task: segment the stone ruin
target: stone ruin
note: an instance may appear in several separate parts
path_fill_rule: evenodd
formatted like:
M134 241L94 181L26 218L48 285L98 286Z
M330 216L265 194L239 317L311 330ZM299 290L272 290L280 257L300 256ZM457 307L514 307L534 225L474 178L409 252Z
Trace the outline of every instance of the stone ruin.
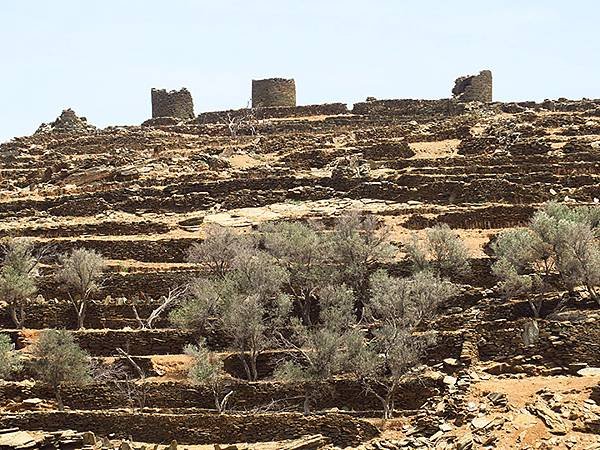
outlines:
M296 89L294 79L272 78L270 79L256 80L252 80L252 107L296 107Z
M53 122L49 123L42 123L38 128L35 133L45 133L54 132L58 133L85 132L90 132L96 130L96 127L87 123L87 119L84 117L80 117L71 109L69 108L62 111L61 115Z
M492 101L492 72L489 70L483 70L477 75L473 75L463 76L456 79L454 88L452 90L453 98L460 102L468 102L477 101L487 103Z
M152 118L173 117L183 119L192 119L195 117L192 97L189 91L185 87L178 91L176 90L168 91L164 89L153 89L151 91L152 113Z

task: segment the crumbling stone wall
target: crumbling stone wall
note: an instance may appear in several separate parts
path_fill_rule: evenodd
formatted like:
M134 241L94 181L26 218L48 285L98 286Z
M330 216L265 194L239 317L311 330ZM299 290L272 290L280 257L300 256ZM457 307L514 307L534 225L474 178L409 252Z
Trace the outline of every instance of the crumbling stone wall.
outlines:
M273 79L252 80L252 107L296 107L296 89L294 79L272 78Z
M253 111L256 119L284 118L309 116L324 115L347 115L349 112L346 104L342 103L332 103L328 104L324 104L282 107L264 107L258 108ZM199 124L217 123L226 121L228 114L233 117L246 115L252 111L245 109L222 111L201 112L196 119Z
M358 444L379 435L379 430L367 422L340 414L306 415L296 413L256 414L225 414L221 415L208 413L186 414L166 414L115 412L30 412L17 415L5 415L0 418L0 427L5 428L16 426L23 429L40 429L48 431L71 429L82 431L92 431L101 435L115 433L120 436L131 436L136 440L144 440L150 442L167 442L174 439L183 444L197 444L251 442L292 439L319 433L330 439L333 444L344 447Z
M455 99L460 102L467 102L478 101L487 103L492 101L492 72L489 70L483 70L477 75L462 76L456 79L454 88L452 89L452 93Z
M348 377L330 379L325 382L285 382L265 381L251 382L227 379L227 387L233 391L229 405L233 411L264 407L276 399L290 411L302 411L305 393L319 390L325 394L314 399L315 411L331 408L338 408L353 411L381 411L381 402L371 392L367 392L359 381ZM186 408L197 408L210 409L214 408L214 396L209 386L184 384L180 381L147 382L146 406L150 408L173 409ZM85 410L103 410L127 407L128 398L110 383L95 382L81 386L65 385L61 391L64 403L72 409ZM440 372L432 372L430 377L428 374L400 383L395 396L395 407L404 410L414 410L423 406L431 396L440 394L444 389L443 379ZM21 401L28 398L38 398L50 401L54 400L54 393L51 387L42 383L23 383L8 381L0 384L0 405ZM154 369L149 365L150 359L133 358L150 377ZM384 394L379 389L378 394Z
M364 102L355 103L352 110L353 114L372 116L448 116L458 114L464 112L464 108L451 99L429 100L403 99L397 99L393 100L372 100Z
M180 90L167 91L164 89L151 89L152 113L152 118L167 117L174 117L184 119L194 119L194 114L193 101L190 93L185 87Z

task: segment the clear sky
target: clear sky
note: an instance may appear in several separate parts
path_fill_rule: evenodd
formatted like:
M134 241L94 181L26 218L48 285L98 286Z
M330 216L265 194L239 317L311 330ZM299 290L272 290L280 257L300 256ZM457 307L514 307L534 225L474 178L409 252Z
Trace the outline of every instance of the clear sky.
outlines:
M494 96L496 100L542 100L546 98L600 98L600 2L596 0L361 0L27 0L0 0L0 140L32 133L41 122L49 122L68 106L97 126L113 124L139 124L150 116L150 87L174 89L186 86L192 92L197 112L242 107L249 101L252 78L295 77L299 105L339 101L351 104L372 95L378 98L448 98L455 77L489 68L494 74Z

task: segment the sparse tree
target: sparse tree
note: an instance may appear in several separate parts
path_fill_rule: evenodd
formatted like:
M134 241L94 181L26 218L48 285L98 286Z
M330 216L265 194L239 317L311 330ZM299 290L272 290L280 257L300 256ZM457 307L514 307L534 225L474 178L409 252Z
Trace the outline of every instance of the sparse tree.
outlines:
M82 249L75 249L69 254L65 254L60 257L60 262L61 266L56 275L57 280L65 284L69 292L69 297L77 313L78 325L78 329L84 328L84 324L87 308L92 295L101 289L101 278L106 265L104 258L94 250Z
M237 253L231 269L223 278L197 280L191 283L189 292L191 296L170 314L170 318L176 325L203 329L208 326L218 328L229 337L232 343L232 348L241 360L249 380L254 381L258 378L257 363L258 357L268 346L271 341L273 330L282 324L288 317L290 309L290 302L288 297L282 294L281 289L286 282L287 273L270 255L255 248L248 248Z
M241 110L231 112L227 112L224 121L229 130L231 137L237 138L241 130L246 130L250 132L252 136L256 135L258 126L257 109L251 106L251 102L248 102L246 108Z
M92 372L94 380L112 385L116 391L120 393L126 401L129 408L134 412L138 409L142 411L145 407L148 394L150 390L150 386L146 381L147 377L146 373L125 350L121 348L117 348L117 354L121 359L115 360L115 364L103 364L92 361Z
M21 360L18 354L15 350L15 348L8 335L0 334L0 379L5 379L13 373L21 368Z
M331 260L331 241L325 233L321 233L313 227L297 222L282 222L266 225L261 229L265 247L289 273L288 288L291 293L301 312L303 320L308 325L312 325L312 311L318 299L318 290L329 284L336 275Z
M285 347L292 350L288 359L278 366L274 374L275 378L290 381L308 381L305 392L304 412L309 414L311 402L321 394L321 386L327 379L348 369L348 362L347 351L349 344L356 339L356 318L353 311L355 300L352 290L343 285L339 286L332 285L325 288L320 292L320 311L318 323L313 326L309 326L297 320L292 321L292 337L287 339L280 332L279 336Z
M188 262L205 265L209 270L211 275L223 278L226 273L230 271L238 253L245 251L253 247L253 243L251 239L239 235L235 233L229 228L214 224L210 224L206 229L205 239L200 243L196 243L191 246L188 252Z
M18 328L23 328L25 319L26 309L29 305L32 296L36 294L37 290L38 265L39 259L38 255L34 255L32 241L25 239L9 239L4 246L4 252L5 254L0 271L0 298L8 304L9 312L14 325Z
M599 238L600 222L600 215L597 208L583 207L570 208L565 205L550 203L534 214L527 228L502 232L491 246L497 259L492 268L493 272L500 280L500 287L508 298L525 294L535 317L540 317L545 293L549 285L553 284L553 274L558 275L559 286L570 292L556 308L560 308L573 294L575 288L582 286L600 305L600 242Z
M455 275L463 275L469 271L469 258L468 251L458 234L452 231L448 225L444 224L435 226L426 230L424 244L419 243L415 236L407 246L406 249L415 271L432 270L442 275L448 276Z
M69 384L78 385L84 384L90 380L90 357L74 340L72 335L64 330L47 330L41 332L33 347L32 354L34 358L34 368L37 378L41 381L51 386L54 391L59 411L65 410L61 393L64 386Z
M161 317L164 313L178 303L185 294L187 290L187 286L183 287L179 287L174 289L170 289L167 295L160 298L161 302L159 306L152 310L148 317L144 319L141 318L135 304L132 305L132 309L141 329L153 329L155 321Z
M228 400L235 391L227 388L223 375L223 364L221 360L216 357L211 355L206 346L205 342L201 341L196 345L187 345L184 350L185 354L191 357L192 363L188 373L189 379L194 383L207 386L213 394L215 407L219 414L226 412Z
M341 276L341 282L353 288L359 302L364 303L368 295L369 283L369 277L379 264L391 260L395 255L398 249L389 243L389 229L379 223L374 216L362 216L357 212L352 212L339 218L336 223L332 238L333 260Z
M391 418L394 410L394 399L403 379L419 362L434 336L429 333L417 334L413 331L425 319L432 316L440 303L457 293L456 287L452 283L442 280L428 272L419 272L409 278L401 279L391 277L383 271L379 271L372 275L372 296L366 308L365 315L373 331L372 338L357 335L353 336L354 341L349 346L348 358L353 371L366 390L376 396L382 404L385 418Z

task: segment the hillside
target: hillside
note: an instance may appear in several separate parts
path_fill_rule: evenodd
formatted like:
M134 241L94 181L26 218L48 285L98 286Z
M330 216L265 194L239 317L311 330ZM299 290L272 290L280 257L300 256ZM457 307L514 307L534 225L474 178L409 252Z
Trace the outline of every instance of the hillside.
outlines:
M429 448L452 449L497 448L600 449L600 306L583 292L559 311L553 311L564 291L546 291L536 343L524 342L533 315L524 296L507 300L498 289L490 243L504 230L525 226L537 210L550 201L597 208L600 196L600 100L560 100L537 103L456 103L451 100L371 100L349 108L341 104L263 108L201 114L194 119L155 118L139 126L116 126L98 130L68 110L33 134L0 145L0 237L32 237L37 248L50 247L52 256L42 264L37 299L27 312L24 330L15 329L5 304L0 311L0 326L25 356L43 328L66 328L93 358L110 365L123 347L146 373L147 396L144 413L128 411L126 400L111 384L97 380L88 385L65 387L62 395L67 411L57 412L51 389L33 379L26 368L0 386L0 428L53 431L71 429L140 443L167 444L174 439L183 447L248 442L234 448L322 448L331 446L371 449ZM189 247L205 238L208 227L216 224L249 236L267 222L298 221L317 224L326 234L350 211L373 216L389 230L389 239L400 251L385 268L398 276L407 274L406 249L414 235L423 240L426 228L446 223L468 247L470 271L453 279L460 293L441 305L439 313L419 325L419 331L434 331L438 338L425 355L420 376L405 380L395 399L395 418L383 422L380 402L348 375L328 379L329 393L317 399L312 415L302 415L305 384L272 379L273 369L283 348L270 348L261 355L259 381L245 382L243 368L219 333L206 336L209 349L222 360L232 391L230 411L220 415L213 411L213 399L206 386L191 385L185 375L190 362L183 349L198 338L197 332L174 327L163 314L152 329L141 329L131 304L146 318L170 291L206 270L186 260ZM81 247L98 251L109 261L106 276L87 314L86 329L76 330L77 318L64 290L52 275L59 254ZM323 435L310 442L304 436ZM0 449L6 432L0 431Z

